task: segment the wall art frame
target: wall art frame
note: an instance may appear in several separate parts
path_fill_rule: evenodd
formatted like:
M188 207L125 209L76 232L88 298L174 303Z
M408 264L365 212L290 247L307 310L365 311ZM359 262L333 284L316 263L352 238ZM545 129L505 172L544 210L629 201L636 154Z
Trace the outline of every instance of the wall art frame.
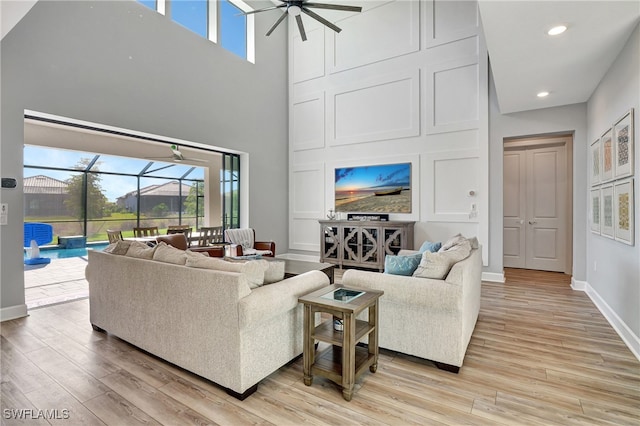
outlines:
M613 137L615 161L614 176L617 179L634 175L634 110L632 108L613 124Z
M591 144L590 155L590 163L591 171L590 176L591 186L593 187L601 183L601 139L598 139ZM609 129L609 133L612 131Z
M599 187L598 187L591 190L591 232L597 234L601 234L601 223L600 225L601 208L600 204L601 198L601 192Z
M600 137L600 148L601 152L600 155L601 159L600 164L600 181L604 183L613 179L614 177L615 163L614 159L615 159L614 153L615 149L612 136L612 128L610 128Z
M615 240L630 245L634 245L634 186L634 181L632 177L614 182L614 235Z
M600 234L605 237L613 239L614 237L614 223L615 219L614 210L614 201L613 184L611 183L600 186L600 204L601 208L600 221Z

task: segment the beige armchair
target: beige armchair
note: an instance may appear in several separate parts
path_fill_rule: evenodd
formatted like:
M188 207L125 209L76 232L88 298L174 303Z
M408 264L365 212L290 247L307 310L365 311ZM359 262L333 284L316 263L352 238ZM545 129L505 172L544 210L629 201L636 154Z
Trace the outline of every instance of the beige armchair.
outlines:
M275 257L275 242L271 241L267 242L259 241L255 241L255 230L252 228L242 228L240 229L229 229L225 230L225 241L231 244L230 251L232 256L257 255L271 257Z

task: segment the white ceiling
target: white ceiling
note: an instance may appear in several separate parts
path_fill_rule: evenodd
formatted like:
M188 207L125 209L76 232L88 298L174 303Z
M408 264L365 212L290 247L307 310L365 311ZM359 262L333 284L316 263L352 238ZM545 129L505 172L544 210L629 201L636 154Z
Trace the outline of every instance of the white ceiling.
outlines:
M479 0L479 8L483 24L501 113L509 113L586 102L624 46L630 35L640 20L640 0L618 1L567 1ZM553 37L546 34L551 27L561 24L567 26L567 31L561 35ZM547 90L551 94L545 98L537 98L536 93Z

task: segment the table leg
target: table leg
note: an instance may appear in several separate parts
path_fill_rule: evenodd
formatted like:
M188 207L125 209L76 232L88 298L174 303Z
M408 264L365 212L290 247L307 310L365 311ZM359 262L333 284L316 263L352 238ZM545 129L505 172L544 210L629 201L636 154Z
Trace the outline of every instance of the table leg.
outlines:
M315 350L313 332L315 327L314 314L312 306L304 304L304 322L303 365L304 381L305 385L310 386L313 380L312 371L312 367L315 361Z
M375 373L377 369L379 353L378 338L378 300L376 300L375 303L368 308L369 314L369 324L374 326L374 330L369 335L368 350L369 354L373 356L374 360L373 364L369 368L370 372Z
M343 316L344 323L343 334L342 361L342 376L343 398L348 401L352 399L355 382L355 344L354 340L355 334L355 317L353 313L345 313Z

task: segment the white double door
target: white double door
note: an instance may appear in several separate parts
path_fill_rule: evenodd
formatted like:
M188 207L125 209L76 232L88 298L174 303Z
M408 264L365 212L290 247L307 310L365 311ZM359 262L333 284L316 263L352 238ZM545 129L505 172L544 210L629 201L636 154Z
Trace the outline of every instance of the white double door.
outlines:
M504 160L504 267L510 267L563 272L570 273L567 261L569 238L567 213L572 205L568 195L567 150L566 142L539 145L510 147L505 143Z

